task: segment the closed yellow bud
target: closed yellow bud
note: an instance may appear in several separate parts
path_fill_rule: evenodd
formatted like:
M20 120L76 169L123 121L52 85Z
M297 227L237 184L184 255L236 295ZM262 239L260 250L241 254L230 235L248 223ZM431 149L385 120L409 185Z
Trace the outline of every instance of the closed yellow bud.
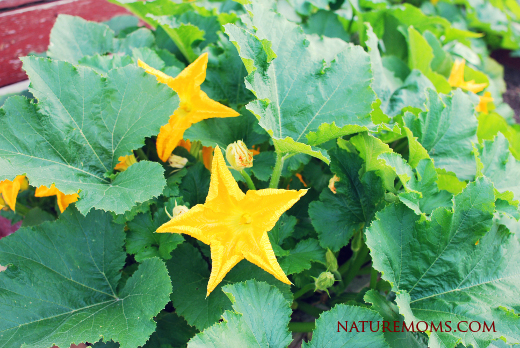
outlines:
M335 174L329 181L329 185L328 186L331 191L335 194L336 194L336 190L335 185L336 182L340 181L339 176L338 178Z
M180 156L175 155L171 155L168 160L170 166L174 168L178 168L180 169L184 168L188 161L188 159Z
M241 171L245 168L249 168L253 166L253 153L249 150L244 142L240 140L236 142L229 145L226 150L226 158L233 169L238 170L236 171Z
M180 215L189 211L189 208L185 207L187 206L180 205L179 206L175 206L175 207L172 212L172 218L174 218Z

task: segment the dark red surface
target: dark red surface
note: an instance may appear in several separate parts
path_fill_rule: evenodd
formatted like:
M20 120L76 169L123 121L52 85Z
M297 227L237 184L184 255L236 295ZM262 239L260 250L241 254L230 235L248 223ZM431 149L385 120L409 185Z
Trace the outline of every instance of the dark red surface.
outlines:
M124 8L111 4L104 0L60 0L49 2L39 2L35 4L29 4L17 9L7 10L0 10L0 87L12 84L27 79L25 72L21 70L22 64L18 58L26 55L30 52L45 52L49 44L49 35L58 14L68 14L99 22L108 20L116 15L129 14ZM17 2L23 5L28 0L8 0L13 4Z
M18 224L11 225L11 224L10 220L8 220L0 216L0 239L14 232L20 227L21 223L22 222L16 223Z

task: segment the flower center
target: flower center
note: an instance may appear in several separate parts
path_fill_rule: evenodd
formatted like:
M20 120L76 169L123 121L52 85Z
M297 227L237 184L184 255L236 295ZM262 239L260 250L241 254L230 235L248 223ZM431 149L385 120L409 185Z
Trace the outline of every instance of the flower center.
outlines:
M184 112L188 113L192 111L192 107L191 103L183 102L182 101L180 107Z
M243 224L251 224L252 220L252 218L250 214L246 213L244 213L241 217L240 222Z

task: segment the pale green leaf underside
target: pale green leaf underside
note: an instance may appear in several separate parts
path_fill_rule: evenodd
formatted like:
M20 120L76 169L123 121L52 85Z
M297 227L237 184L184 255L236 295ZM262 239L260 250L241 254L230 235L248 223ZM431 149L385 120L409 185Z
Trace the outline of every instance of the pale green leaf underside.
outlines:
M234 348L244 347L253 348L276 347L285 347L293 340L287 328L291 313L290 304L276 287L263 282L249 280L249 281L226 286L222 289L232 303L233 311L226 311L223 315L224 322L216 324L197 335L188 343L188 348Z
M132 348L143 345L156 327L152 318L166 305L171 288L170 280L164 263L156 258L145 260L120 292L116 291L120 276L120 269L124 266L125 254L122 248L124 241L123 226L112 223L111 214L94 211L84 217L73 207L69 207L56 222L42 224L36 227L21 229L14 234L0 241L0 264L8 265L7 271L0 273L0 347L48 348L55 344L61 347L69 347L71 343L96 342L101 339L119 341L123 347Z
M246 15L241 19L246 23L247 29L232 25L226 25L226 32L237 47L249 73L245 84L259 99L248 104L247 108L259 118L259 124L271 134L279 152L303 152L304 146L308 147L305 153L321 158L325 157L316 150L309 147L352 132L373 127L370 115L372 103L376 97L370 86L372 76L369 56L358 46L352 46L339 40L324 38L318 39L305 35L300 27L255 1L254 5L247 5L251 17ZM325 123L330 124L332 119L341 131L319 128Z
M49 188L53 182L59 190L67 194L71 194L81 190L77 207L85 215L92 207L122 213L128 210L137 202L142 202L160 194L165 184L162 167L158 163L140 162L121 174L112 182L104 175L113 171L119 157L129 155L144 144L144 137L158 134L160 127L167 122L169 117L178 104L178 97L166 86L158 84L155 78L147 74L141 69L131 65L110 71L106 79L90 68L74 66L66 62L26 56L22 61L31 81L31 91L38 100L37 105L22 97L11 97L0 111L0 127L2 131L0 138L0 180L13 179L15 175L26 174L33 186L45 185Z

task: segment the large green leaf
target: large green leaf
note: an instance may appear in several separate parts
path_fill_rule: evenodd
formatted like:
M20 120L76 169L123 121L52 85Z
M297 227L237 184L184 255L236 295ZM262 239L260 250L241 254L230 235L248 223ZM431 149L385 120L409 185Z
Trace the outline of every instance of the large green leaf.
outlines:
M286 275L298 273L311 268L311 262L318 262L324 265L326 264L325 255L325 250L320 246L318 241L314 239L308 239L300 241L291 251L284 251L285 256L281 257L279 264Z
M382 180L372 171L359 176L364 162L357 154L338 148L330 151L331 161L331 170L340 180L334 184L337 192L335 195L327 186L320 195L320 200L312 202L309 206L309 215L315 228L318 233L321 246L337 251L348 243L354 232L368 225L373 218L375 213L384 206L384 191Z
M370 86L372 78L369 55L359 46L352 46L338 40L327 38L317 38L304 34L300 27L255 1L252 5L245 5L252 16L244 15L241 20L246 23L247 29L229 24L225 26L226 32L237 46L249 74L246 80L246 86L259 98L246 106L259 118L260 125L270 133L278 152L298 153L303 152L322 159L327 157L322 153L308 145L315 145L337 137L373 127L370 114L375 96ZM319 130L323 123L336 126L337 131Z
M375 348L390 348L383 337L383 328L380 324L384 319L375 311L362 307L339 304L330 310L322 314L316 322L316 328L313 333L312 340L308 343L303 343L302 348ZM370 328L371 323L374 331L374 333Z
M39 103L34 103L22 97L11 97L0 110L0 126L2 133L0 140L0 180L13 179L15 175L26 174L33 186L45 185L49 188L53 182L58 189L66 194L72 194L80 190L80 199L76 206L85 215L92 207L113 211L119 214L128 210L138 202L142 202L160 194L165 184L162 165L151 162L141 162L133 165L126 171L119 174L111 181L106 175L112 172L120 156L130 155L132 150L143 146L145 137L158 134L160 126L167 123L169 116L178 105L178 98L173 91L139 68L132 66L111 70L106 79L89 68L74 66L66 62L26 56L22 61L31 81L31 91Z
M123 250L124 237L123 226L114 224L110 214L92 210L85 218L71 205L56 222L47 222L35 227L23 228L0 241L0 264L8 265L7 271L0 273L0 287L2 294L0 301L0 347L50 347L55 344L61 347L69 347L71 343L96 342L101 339L118 341L125 347L136 348L143 345L155 329L155 322L151 319L165 307L172 289L167 270L163 262L156 258L145 260L120 291L116 291L121 275L120 270L124 265L126 255Z
M65 15L59 15L51 32L49 49L47 53L49 57L70 62L70 63L77 64L79 60L85 57L110 53L119 53L132 54L132 48L151 47L155 42L153 34L148 28L141 28L121 39L115 38L115 32L105 24L87 21L80 17Z
M460 180L472 180L476 173L476 166L473 151L473 144L478 142L476 134L478 124L474 112L473 100L466 94L459 89L448 95L439 95L433 90L427 90L428 100L426 106L426 111L420 113L417 117L411 113L407 112L404 118L406 126L410 129L434 161L436 167L442 168L455 173Z
M251 280L244 282L226 286L221 289L228 296L227 301L231 300L233 309L225 312L222 316L224 321L208 328L188 342L188 348L214 348L245 347L252 348L275 347L285 347L293 340L287 328L291 314L290 303L276 287L260 282Z
M221 290L224 285L251 279L255 279L259 281L264 281L277 287L281 290L287 301L292 300L292 294L289 286L278 281L273 276L254 265L244 260L232 269L210 295L206 297L207 286L210 274L207 263L196 248L189 244L185 243L178 246L172 253L172 258L166 263L173 283L174 290L171 296L172 302L176 309L177 314L185 318L188 323L201 331L217 322L224 311L231 308L229 301Z
M453 330L444 332L434 331L430 334L429 347L453 347L460 339L463 344L475 347L487 347L491 341L502 336L514 343L519 343L519 318L506 310L520 310L520 305L516 291L520 283L518 268L520 246L517 232L510 231L493 218L495 197L493 186L489 179L482 177L469 185L458 195L454 197L453 209L439 208L433 212L430 219L423 219L401 203L389 206L377 214L376 219L366 233L368 245L371 251L375 268L383 273L383 278L392 284L392 290L397 293L397 303L408 324L422 320L428 322L451 321ZM485 322L488 326L494 320L496 332L461 332L455 326L461 320ZM513 219L509 224L518 225Z

